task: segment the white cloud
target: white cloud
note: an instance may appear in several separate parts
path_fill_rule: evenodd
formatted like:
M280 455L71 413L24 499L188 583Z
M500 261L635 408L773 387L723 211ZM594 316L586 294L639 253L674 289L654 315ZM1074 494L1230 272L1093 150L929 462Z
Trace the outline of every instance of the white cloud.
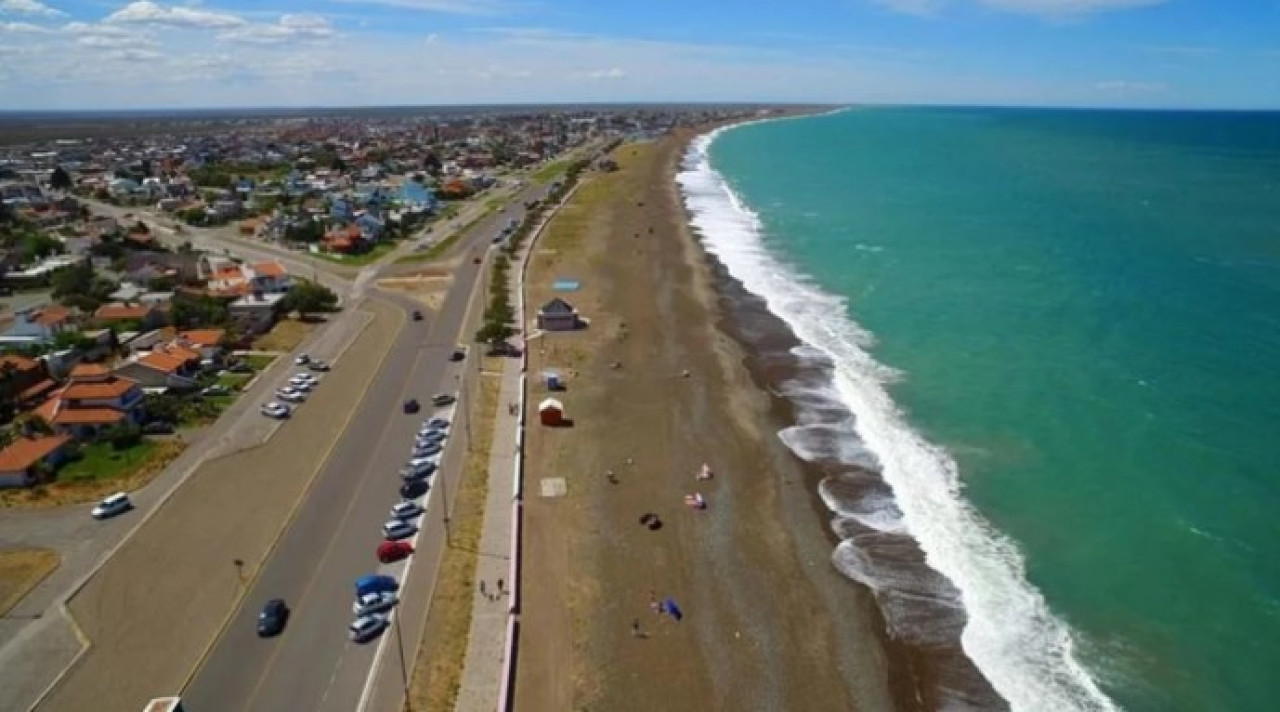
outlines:
M1170 0L972 0L977 3L1001 11L1057 19L1083 16L1100 13L1160 5ZM896 12L923 17L936 16L951 0L870 0L874 3Z
M46 34L52 32L49 28L25 22L10 22L6 23L0 23L0 31L19 34Z
M159 43L150 37L140 36L123 36L107 34L86 34L77 38L75 42L81 46L104 49L121 49L158 47Z
M36 15L53 17L54 16L63 16L67 14L36 0L0 0L0 13L6 13Z
M185 7L166 7L147 0L133 2L106 18L104 22L148 24L176 27L230 28L249 24L244 19L230 14L198 10Z
M236 42L270 44L301 40L313 40L331 38L335 33L329 21L323 17L307 14L287 14L280 17L276 24L254 24L246 25L220 33L218 39Z
M616 67L606 69L598 69L584 73L587 78L597 80L612 80L621 79L626 77L626 73L622 70Z
M500 15L514 11L515 6L505 0L329 0L334 2L375 5L404 9L448 14L471 15Z
M423 44L428 46L436 44L441 41L441 36L436 33L431 33L425 38Z
M159 52L152 50L129 48L124 49L115 49L107 52L106 56L111 59L128 62L137 61L147 61L161 58L163 55Z

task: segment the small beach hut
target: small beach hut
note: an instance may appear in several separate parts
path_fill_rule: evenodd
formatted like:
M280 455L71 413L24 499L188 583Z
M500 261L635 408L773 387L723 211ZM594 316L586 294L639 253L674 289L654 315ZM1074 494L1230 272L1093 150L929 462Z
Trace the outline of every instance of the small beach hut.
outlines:
M550 391L563 391L564 385L560 374L553 370L547 370L542 373L546 388Z
M551 398L547 398L540 403L538 409L541 424L545 426L558 426L562 424L564 420L564 411L563 404L558 400Z

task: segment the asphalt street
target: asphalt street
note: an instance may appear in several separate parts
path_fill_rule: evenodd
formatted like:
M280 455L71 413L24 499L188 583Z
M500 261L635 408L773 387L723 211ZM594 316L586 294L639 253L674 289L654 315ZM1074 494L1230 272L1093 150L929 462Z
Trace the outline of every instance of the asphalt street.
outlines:
M358 709L379 643L360 645L347 641L355 578L382 570L401 572L405 563L381 568L374 555L390 508L398 499L399 469L407 459L415 430L432 411L428 401L435 392L453 392L462 368L476 368L474 352L460 365L447 359L457 343L470 341L470 334L462 333L473 288L484 266L462 259L440 311L422 322L410 322L395 343L347 429L259 576L252 583L223 633L182 695L184 708L197 712L305 710L347 712ZM459 441L447 450L443 471L432 479L448 478L447 487L435 481L428 511L418 523L421 528L411 581L402 592L406 623L402 634L409 654L416 646L443 545L443 491L456 492L462 454ZM465 256L482 252L508 221L523 214L520 202L545 195L545 186L530 186L513 198L511 206L482 221L455 249ZM259 609L267 599L284 597L292 612L285 632L275 639L258 639L254 625ZM424 404L422 414L404 415L401 403L411 396Z

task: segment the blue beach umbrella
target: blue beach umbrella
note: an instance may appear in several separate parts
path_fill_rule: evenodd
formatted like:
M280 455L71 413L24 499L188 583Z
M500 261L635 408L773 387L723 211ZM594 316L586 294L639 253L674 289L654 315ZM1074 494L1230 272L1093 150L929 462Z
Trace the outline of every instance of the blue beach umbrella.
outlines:
M663 609L677 621L680 621L683 617L683 613L673 599L668 597L663 600Z

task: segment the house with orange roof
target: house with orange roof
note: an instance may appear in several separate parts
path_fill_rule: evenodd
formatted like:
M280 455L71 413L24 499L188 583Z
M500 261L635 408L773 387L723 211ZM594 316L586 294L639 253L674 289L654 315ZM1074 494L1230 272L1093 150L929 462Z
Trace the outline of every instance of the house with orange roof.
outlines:
M0 488L25 487L36 484L40 479L42 474L51 474L65 460L70 448L71 438L65 435L21 437L0 450Z
M34 411L58 433L70 435L78 439L90 439L97 436L105 428L127 422L140 423L143 416L143 391L137 381L116 375L104 366L97 364L80 364L72 368L67 384L52 393L49 398Z
M18 400L20 395L30 388L47 379L48 375L45 365L42 361L24 356L16 355L2 355L0 359L0 397Z
M328 251L346 254L352 254L361 252L367 247L367 243L359 227L353 223L333 229L326 233L323 242Z
M95 321L103 325L118 324L128 322L136 322L145 330L153 329L163 325L167 319L167 313L155 304L148 304L129 302L117 302L102 305L95 311L94 316Z
M58 305L49 305L15 311L14 322L0 338L0 345L13 345L20 346L52 343L59 333L76 331L79 327L79 313Z
M184 331L178 334L177 341L184 346L197 352L202 360L219 361L224 353L223 344L228 336L225 329L201 329Z
M190 390L197 386L196 380L200 359L198 353L176 349L172 352L159 349L136 355L115 367L114 376L136 382L143 389L163 389Z

